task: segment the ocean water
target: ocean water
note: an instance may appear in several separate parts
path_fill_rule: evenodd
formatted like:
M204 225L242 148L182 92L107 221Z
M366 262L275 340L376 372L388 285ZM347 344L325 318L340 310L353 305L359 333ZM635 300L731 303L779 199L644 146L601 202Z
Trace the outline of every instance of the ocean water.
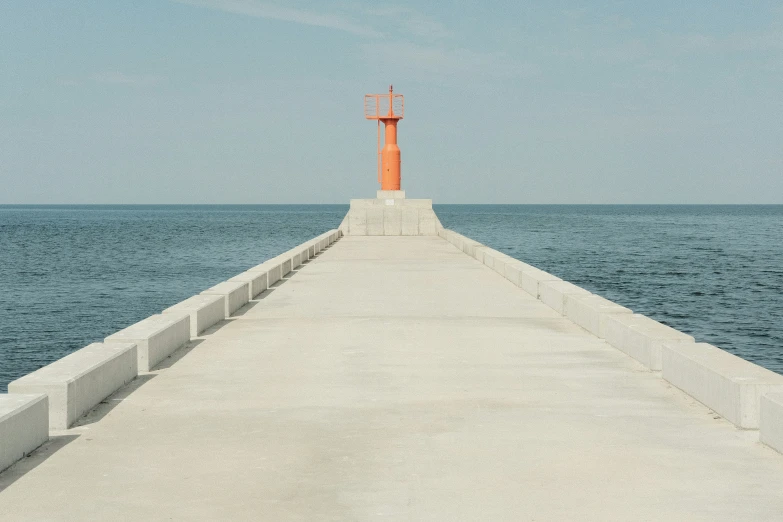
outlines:
M338 225L348 205L212 206L0 206L0 391L5 391L8 382L148 316ZM630 308L783 374L783 206L679 206L435 205L436 212L446 226Z

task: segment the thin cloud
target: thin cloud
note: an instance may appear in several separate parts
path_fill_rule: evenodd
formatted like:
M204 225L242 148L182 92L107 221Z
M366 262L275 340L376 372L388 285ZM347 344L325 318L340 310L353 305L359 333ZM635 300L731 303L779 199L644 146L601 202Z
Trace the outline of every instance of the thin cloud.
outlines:
M171 0L177 3L259 18L271 19L312 26L334 29L366 37L381 37L381 33L367 26L356 23L347 17L338 15L320 13L313 10L290 7L268 2L249 0Z

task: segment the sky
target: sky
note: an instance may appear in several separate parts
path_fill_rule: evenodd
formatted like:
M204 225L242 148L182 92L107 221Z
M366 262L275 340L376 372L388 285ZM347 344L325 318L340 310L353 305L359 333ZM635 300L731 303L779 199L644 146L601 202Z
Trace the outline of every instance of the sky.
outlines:
M409 197L432 198L435 203L700 203L783 203L783 4L779 1L499 1L415 2L200 0L77 1L11 0L0 2L0 204L347 203L350 198L374 197L376 188L376 123L363 119L363 95L387 92L390 83L405 99L405 117L399 125L403 188Z

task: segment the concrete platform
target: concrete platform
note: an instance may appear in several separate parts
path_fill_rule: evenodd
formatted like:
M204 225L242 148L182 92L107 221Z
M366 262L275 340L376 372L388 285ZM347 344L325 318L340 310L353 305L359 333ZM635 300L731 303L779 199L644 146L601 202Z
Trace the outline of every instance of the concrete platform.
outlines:
M758 441L758 432L741 431L619 350L605 343L439 237L348 237L341 239L169 364L93 415L94 422L58 434L75 439L54 449L51 442L0 477L0 511L5 521L58 520L478 521L779 520L783 509L783 456Z

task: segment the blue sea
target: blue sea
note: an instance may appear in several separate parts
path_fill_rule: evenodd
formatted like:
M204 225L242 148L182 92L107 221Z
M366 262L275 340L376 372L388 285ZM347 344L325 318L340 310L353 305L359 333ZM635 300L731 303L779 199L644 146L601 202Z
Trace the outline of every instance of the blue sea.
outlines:
M327 230L338 227L348 205L195 205L191 206L0 206L0 391L5 391L8 382L203 290ZM443 225L630 308L775 371L783 374L783 206L539 205L435 205Z

